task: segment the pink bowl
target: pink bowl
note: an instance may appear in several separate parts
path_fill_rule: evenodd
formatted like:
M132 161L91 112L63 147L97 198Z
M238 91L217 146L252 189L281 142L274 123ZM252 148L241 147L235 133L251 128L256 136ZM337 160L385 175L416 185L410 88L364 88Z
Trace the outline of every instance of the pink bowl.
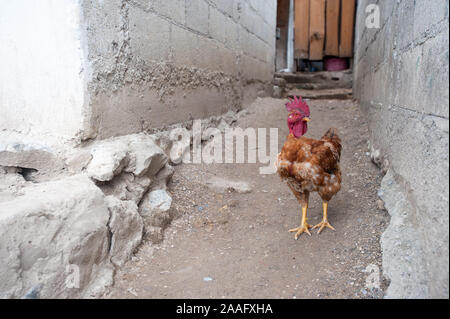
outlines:
M339 71L343 70L348 69L348 59L344 58L325 58L324 63L324 67L326 71Z

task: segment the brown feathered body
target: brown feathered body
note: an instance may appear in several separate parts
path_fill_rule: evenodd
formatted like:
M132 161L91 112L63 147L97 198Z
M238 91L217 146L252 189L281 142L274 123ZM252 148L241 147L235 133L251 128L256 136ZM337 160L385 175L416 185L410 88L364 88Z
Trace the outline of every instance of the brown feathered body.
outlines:
M310 192L318 192L323 201L327 202L341 189L341 173L339 164L340 160L342 146L341 141L337 134L335 129L329 129L319 141L302 136L297 139L293 134L289 134L277 159L276 165L278 173L282 179L287 183L299 201L307 203Z

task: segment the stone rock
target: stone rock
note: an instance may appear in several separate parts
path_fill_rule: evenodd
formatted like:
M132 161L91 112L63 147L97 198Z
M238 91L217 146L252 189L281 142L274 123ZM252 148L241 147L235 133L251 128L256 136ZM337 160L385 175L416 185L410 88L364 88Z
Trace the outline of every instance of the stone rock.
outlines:
M133 173L136 177L141 177L145 175L151 176L156 174L159 170L165 166L168 161L168 159L164 152L155 142L152 137L144 134L136 134L134 135L129 135L98 142L92 147L91 152L93 157L87 168L88 175L95 180L101 182L111 181L116 176L123 172Z
M149 240L154 244L158 244L162 242L164 238L164 231L162 227L148 226L146 226L145 229L145 237L148 241Z
M9 142L6 144L0 144L0 166L13 167L17 167L37 170L38 175L43 177L43 180L50 179L50 176L56 175L65 168L65 164L58 156L54 150L46 146L34 143Z
M154 140L149 137L141 135L136 136L132 136L129 146L129 150L131 155L131 159L126 171L131 172L136 176L140 177L146 174L152 176L158 172L168 161L168 159L163 150L159 146L155 144Z
M217 126L217 129L221 131L221 132L225 132L226 129L230 128L230 126L226 121L222 119Z
M152 187L155 189L166 189L168 183L175 171L175 170L172 165L167 164L154 176L154 180L152 182Z
M21 170L20 168L12 167L4 167L0 166L0 202L13 199L17 196L21 196L21 189L26 186L29 182L25 181L24 177L20 174Z
M235 122L237 121L238 117L236 113L230 110L231 111L229 111L221 116L221 119L225 120L229 125L231 125Z
M142 213L145 215L162 212L166 212L170 209L172 201L171 197L166 190L163 189L159 190L155 190L149 193L144 199L145 203L143 207Z
M215 176L211 176L207 175L202 181L203 184L208 187L214 191L218 193L224 193L228 191L234 191L240 193L248 193L252 190L250 186L247 182L243 181L234 181L219 177Z
M388 159L386 158L385 158L381 167L382 174L385 175L389 169L390 167L390 163Z
M377 199L377 206L378 210L383 211L385 210L385 206L383 200L379 199L378 201Z
M148 191L152 181L149 177L137 177L130 173L122 173L111 181L107 183L99 183L98 187L99 186L106 195L112 195L117 198L124 201L133 201L137 205L142 199L145 193Z
M186 153L190 151L191 143L191 134L187 129L183 128L177 128L170 132L170 138L173 142L170 148L169 154L170 160L172 164L177 165L181 163ZM178 140L177 137L182 137L182 139Z
M145 195L140 205L140 213L144 220L145 225L146 229L152 226L164 228L169 224L172 219L172 217L169 211L172 203L172 199L165 189L161 189L159 190L155 190Z
M287 83L285 79L277 77L275 77L272 82L272 84L281 88L287 87L286 86Z
M275 98L282 98L283 96L284 89L280 87L275 85L274 87L273 85L273 93L272 97Z
M73 174L77 174L81 173L84 169L86 169L91 160L92 160L93 156L90 152L86 150L86 151L77 152L68 157L66 161L66 163L69 173Z
M162 227L160 228L164 229L169 225L172 220L172 218L171 214L167 211L162 211L160 212L155 212L151 215L150 216L145 218L145 222L147 226Z
M369 144L369 149L371 161L380 168L382 168L383 164L383 157L380 150L375 148L370 142Z
M39 294L41 298L80 298L98 294L107 286L112 284L113 268L108 255L109 250L108 229L109 212L102 193L88 177L78 175L55 181L31 184L23 189L23 195L0 203L0 298L21 298L37 285L42 285Z
M24 146L4 149L2 155L7 166L0 166L0 298L70 298L99 297L107 285L112 285L114 267L120 267L128 260L143 238L144 220L140 214L138 205L150 188L165 188L175 169L167 164L168 158L152 137L144 134L137 134L95 142L91 145L73 150L58 167L55 163L56 157L51 158L52 152L45 150L30 150ZM163 239L163 230L172 218L170 214L171 197L163 190L149 193L148 207L151 211L151 217L147 219L146 229L152 241L159 242ZM36 184L27 181L28 166L23 164L33 160L32 156L38 156L35 168L52 170L56 167L68 168L71 177L62 177L62 172L57 180Z
M105 200L111 214L109 223L109 227L112 235L110 248L111 262L116 266L122 267L142 241L143 233L143 222L141 217L138 212L138 208L135 202L129 201L122 201L112 196L107 196Z
M17 167L1 166L0 167L0 174L19 174L20 170L21 169Z
M88 175L95 180L103 182L112 180L115 176L122 172L129 160L127 151L128 147L127 144L120 140L110 141L99 143L92 149L92 159L87 168Z
M21 299L40 299L40 291L42 288L42 284L39 284L29 290Z
M258 98L262 98L267 97L267 95L266 91L262 90L261 90L259 91L258 91L256 95Z

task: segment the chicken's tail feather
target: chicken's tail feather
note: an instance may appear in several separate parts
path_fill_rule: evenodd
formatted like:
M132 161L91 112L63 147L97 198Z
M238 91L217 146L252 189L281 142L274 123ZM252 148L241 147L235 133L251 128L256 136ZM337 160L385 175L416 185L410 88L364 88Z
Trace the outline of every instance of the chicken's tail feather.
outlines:
M340 155L342 148L341 140L338 135L337 133L337 129L335 128L329 128L322 138L322 140L325 140L331 142L336 148L339 154Z
M333 139L334 137L338 137L337 133L337 129L335 128L331 128L327 130L327 131L322 138L329 137L327 138Z

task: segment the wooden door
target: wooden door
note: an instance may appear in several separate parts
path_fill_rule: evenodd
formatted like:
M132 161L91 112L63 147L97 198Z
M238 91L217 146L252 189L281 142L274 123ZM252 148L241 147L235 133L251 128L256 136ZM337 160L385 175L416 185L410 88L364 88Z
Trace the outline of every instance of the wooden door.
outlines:
M295 0L295 58L314 60L322 60L324 56L335 56L344 58L353 57L353 46L354 24L356 0Z

